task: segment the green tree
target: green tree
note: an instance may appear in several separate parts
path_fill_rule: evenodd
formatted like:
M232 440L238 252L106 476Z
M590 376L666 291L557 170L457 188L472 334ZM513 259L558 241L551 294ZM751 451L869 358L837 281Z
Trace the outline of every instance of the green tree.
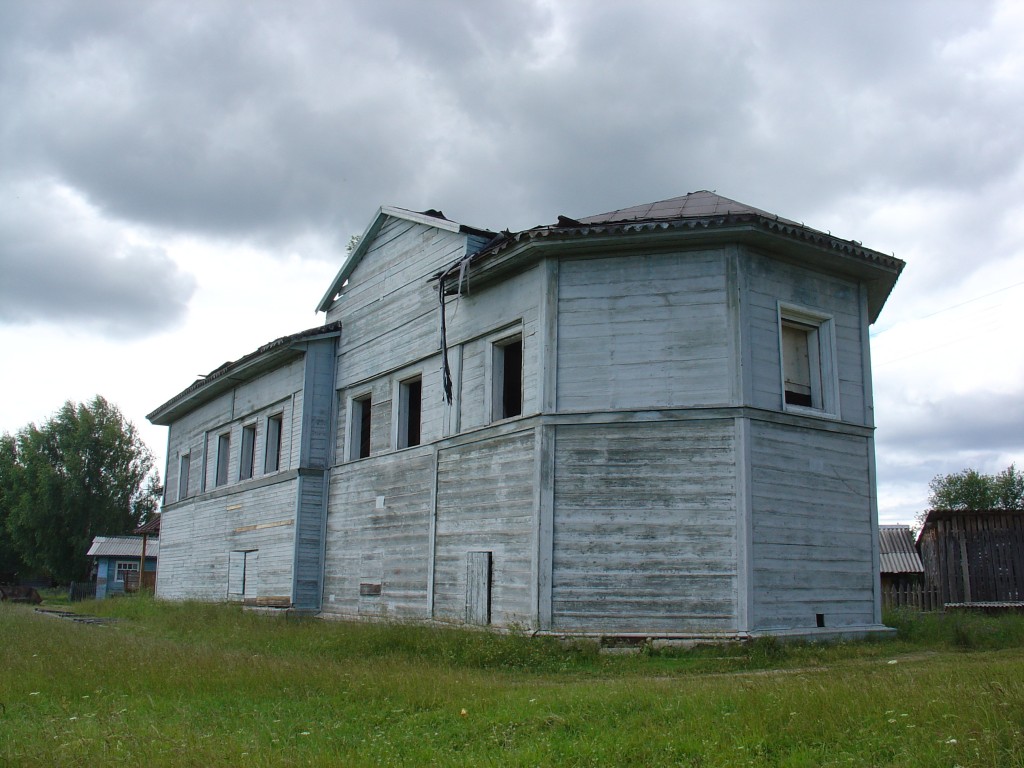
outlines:
M155 510L159 482L153 470L153 455L138 436L136 428L112 405L99 395L85 405L69 401L41 427L31 424L19 431L14 439L4 435L4 451L13 443L14 454L8 493L3 496L4 511L0 512L12 544L26 565L47 572L59 582L86 577L90 566L86 553L94 536L127 534Z
M15 477L17 469L17 443L15 437L4 433L0 438L0 581L6 576L23 570L24 564L18 550L6 531L6 523L13 500Z
M929 508L966 511L975 510L1002 509L1019 510L1024 509L1024 472L1018 471L1012 464L1004 470L994 475L984 474L970 468L955 473L935 476L929 484ZM921 527L927 513L922 511L917 520L917 528Z

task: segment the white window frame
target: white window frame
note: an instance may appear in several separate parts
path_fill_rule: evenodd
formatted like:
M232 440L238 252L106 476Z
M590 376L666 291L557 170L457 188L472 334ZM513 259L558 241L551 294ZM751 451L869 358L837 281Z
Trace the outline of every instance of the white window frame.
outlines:
M779 301L777 313L777 326L779 342L779 366L781 403L784 411L802 414L840 418L840 402L834 317L802 306ZM800 405L786 402L786 356L783 338L783 326L806 329L812 406Z
M264 458L264 474L270 474L281 470L281 453L283 445L283 428L284 424L283 411L269 415L266 419L266 424ZM276 442L272 439L276 430ZM272 424L277 425L272 428Z
M404 376L399 380L395 382L392 395L393 410L392 419L392 443L398 450L423 444L423 378L421 373L415 372ZM408 431L411 399L410 400L411 387L414 383L419 385L419 439L414 443L410 444Z
M230 431L218 433L217 442L217 450L215 468L215 479L214 486L219 487L228 484L229 480L231 437Z
M373 395L372 390L365 390L350 396L348 400L346 433L347 437L346 445L347 453L347 460L352 461L367 458L373 454L372 437L372 425ZM361 456L362 418L362 405L364 401L369 401L370 423L370 445L366 456Z
M179 459L178 493L176 501L181 501L189 497L189 483L191 471L191 452L180 454Z
M115 561L115 583L124 583L125 579L124 574L129 571L139 573L139 559L134 560L119 560Z
M252 479L255 475L256 461L257 425L256 421L251 423L243 425L241 431L240 445L239 476L239 481Z
M490 409L491 423L519 417L525 413L525 394L524 390L525 364L526 359L524 335L521 330L515 333L500 337L490 341ZM519 412L514 414L506 415L504 406L505 352L506 348L518 342L520 348L519 385Z

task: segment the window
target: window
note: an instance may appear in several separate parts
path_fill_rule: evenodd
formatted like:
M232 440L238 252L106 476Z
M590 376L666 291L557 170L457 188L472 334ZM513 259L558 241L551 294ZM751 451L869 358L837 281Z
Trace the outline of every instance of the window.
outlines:
M522 336L517 336L494 343L492 351L492 420L499 420L521 415L522 411L522 389L523 355Z
M179 464L178 493L177 499L180 501L188 497L188 491L190 464L190 454L185 454L180 457Z
M276 414L267 418L265 459L264 473L270 473L278 471L280 467L281 437L282 431L282 414Z
M218 438L215 486L220 486L226 484L228 480L228 469L230 445L230 433L223 433Z
M351 406L350 448L349 449L350 459L359 459L368 457L370 453L371 417L372 400L370 394L352 401Z
M117 561L115 568L115 581L123 583L126 578L126 573L130 572L137 573L139 570L139 563L138 559L133 561Z
M838 378L835 367L833 323L830 317L804 309L779 303L780 346L783 396L783 407L787 410L807 409L838 415Z
M256 434L256 425L243 426L242 433L239 474L239 479L243 480L252 478L254 471L254 450Z
M421 440L422 384L421 377L401 382L399 389L398 449L420 445Z

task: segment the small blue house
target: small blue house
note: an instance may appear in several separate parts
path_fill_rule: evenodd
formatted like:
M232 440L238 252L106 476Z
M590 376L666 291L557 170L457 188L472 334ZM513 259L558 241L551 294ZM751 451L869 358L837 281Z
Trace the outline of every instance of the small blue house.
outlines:
M102 599L109 596L138 591L140 583L140 568L143 558L143 536L128 536L108 537L96 536L87 554L96 559L96 599ZM141 580L142 586L152 586L155 582L159 549L159 538L146 540L143 575Z

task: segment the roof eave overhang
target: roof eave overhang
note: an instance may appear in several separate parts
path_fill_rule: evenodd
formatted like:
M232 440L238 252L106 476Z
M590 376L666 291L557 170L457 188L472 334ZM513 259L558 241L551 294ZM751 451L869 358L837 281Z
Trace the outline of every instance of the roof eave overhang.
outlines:
M247 382L293 359L304 356L308 342L340 335L340 323L324 326L324 332L303 332L274 343L264 351L248 356L228 365L222 372L216 370L205 378L197 380L189 387L147 415L147 420L157 426L169 426L175 420L199 406L213 399L241 383Z
M348 256L318 304L316 311L327 312L336 300L344 284L361 261L375 236L389 217L399 218L450 232L458 232L466 228L454 221L390 206L379 208L368 226L361 236L357 245Z
M619 253L624 244L660 249L693 248L738 243L761 249L783 260L857 278L867 285L870 322L875 322L904 265L900 259L816 231L759 217L754 220L727 222L647 222L624 225L602 225L565 229L552 228L517 233L474 256L469 275L471 286L481 287L504 278L508 273L517 271L548 255ZM457 264L445 273L449 277L459 271Z
M240 384L253 379L291 359L304 355L304 349L289 346L273 350L253 360L240 364L229 372L209 381L199 380L195 389L190 388L147 415L147 419L155 425L168 426L175 420L186 413Z

